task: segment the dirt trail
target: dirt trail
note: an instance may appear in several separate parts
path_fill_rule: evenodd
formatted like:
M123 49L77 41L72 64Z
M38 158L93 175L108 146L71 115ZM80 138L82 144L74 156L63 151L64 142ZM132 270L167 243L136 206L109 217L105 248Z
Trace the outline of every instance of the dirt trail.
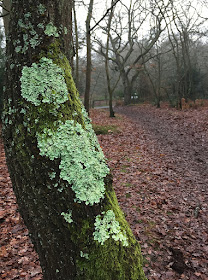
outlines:
M142 106L132 108L127 106L124 110L121 106L117 111L127 116L134 121L140 123L150 137L158 142L158 148L162 151L167 152L178 160L178 165L183 164L183 173L191 170L197 174L199 174L195 181L198 184L208 187L208 114L208 110L198 111L190 111L182 112L174 110L161 110L148 106ZM179 172L181 171L179 167Z
M198 110L180 111L173 109L157 109L149 105L137 106L121 107L116 109L117 113L123 114L133 121L134 125L134 130L137 130L138 140L138 144L141 142L144 166L152 161L151 169L149 172L151 178L149 182L144 182L140 178L137 183L137 188L140 187L140 193L146 198L137 205L142 205L144 211L136 214L133 211L127 210L127 218L131 225L135 235L139 237L144 255L149 260L151 268L147 268L146 272L150 279L208 279L208 160L208 110L204 108ZM144 224L139 225L135 224L131 216L134 216L143 221L147 220L148 231L143 230ZM174 276L169 268L176 272ZM151 238L156 240L152 243ZM179 263L176 259L180 259Z
M171 162L171 167L173 162L175 163L174 171L184 177L187 177L191 184L198 188L203 192L208 192L208 110L182 112L174 110L157 109L147 105L148 106L132 107L121 107L116 110L120 113L124 114L129 118L140 125L141 125L148 137L157 143L157 149L164 153L168 154Z

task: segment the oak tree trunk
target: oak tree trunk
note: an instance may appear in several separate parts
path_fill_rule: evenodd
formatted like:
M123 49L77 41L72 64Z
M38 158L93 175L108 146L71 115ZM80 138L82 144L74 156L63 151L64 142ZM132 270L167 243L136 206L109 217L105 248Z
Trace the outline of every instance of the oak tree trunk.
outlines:
M44 280L133 280L146 279L142 269L142 259L139 244L135 239L118 205L112 185L112 179L87 115L80 102L76 88L72 79L70 67L66 56L70 30L68 23L68 17L71 10L71 1L65 0L13 0L10 17L10 25L7 46L7 69L3 119L3 134L8 166L13 186L20 212L29 230L32 241L38 254L43 272Z

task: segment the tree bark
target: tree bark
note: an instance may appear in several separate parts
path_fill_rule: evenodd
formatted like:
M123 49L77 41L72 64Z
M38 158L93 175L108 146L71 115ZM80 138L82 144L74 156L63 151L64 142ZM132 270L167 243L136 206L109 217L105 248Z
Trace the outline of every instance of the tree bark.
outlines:
M121 74L121 78L123 83L124 93L124 103L125 105L129 105L131 103L132 89L132 85L133 87L132 81L129 81L129 79L124 69Z
M131 280L146 279L142 267L142 260L139 244L135 239L118 205L112 185L112 179L87 115L80 102L71 74L70 66L66 56L68 21L66 10L70 13L71 1L65 0L44 0L40 1L26 0L12 0L11 16L7 46L6 85L4 101L3 126L3 134L8 166L13 186L20 212L28 229L41 263L44 279L49 280L121 280Z
M106 45L105 62L105 68L107 84L108 91L109 97L109 107L110 117L115 117L115 114L113 108L113 93L114 89L111 89L111 85L109 69L109 59L108 61L109 54L109 50L110 32L110 26L112 21L113 13L113 7L110 12L110 13L107 26L107 40ZM113 6L113 0L111 3L111 6Z
M79 83L79 43L78 32L77 19L75 3L75 0L73 0L73 17L74 25L75 41L75 55L76 59L75 66L75 82L78 87Z
M91 56L91 36L90 27L90 23L92 16L93 4L94 0L90 0L88 11L88 13L86 23L86 35L87 53L87 57L86 76L86 84L85 88L84 105L86 110L89 114L90 102L90 96L91 78L91 71L92 67Z

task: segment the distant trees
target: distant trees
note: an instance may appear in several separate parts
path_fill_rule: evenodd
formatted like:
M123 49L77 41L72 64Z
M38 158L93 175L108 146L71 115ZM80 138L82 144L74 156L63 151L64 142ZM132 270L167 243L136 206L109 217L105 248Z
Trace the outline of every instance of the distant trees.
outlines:
M131 101L131 97L136 80L139 75L144 58L152 48L163 30L162 25L163 18L162 14L168 7L169 3L165 6L161 0L160 3L160 9L155 10L155 6L147 2L146 0L145 5L141 2L131 0L129 5L121 4L120 11L115 12L112 20L111 29L109 33L110 42L109 49L109 55L108 59L113 63L115 68L120 74L123 86L124 94L124 100L125 104L129 104ZM141 35L144 29L145 20L149 20L153 24L154 21L154 26L146 32L146 36L143 40ZM100 40L97 40L98 47L104 53L105 47Z
M114 10L108 13L103 21L97 27L96 31L93 35L93 51L104 57L103 64L107 65L106 77L108 93L114 88L114 93L123 91L124 103L128 104L133 101L143 99L144 93L142 82L148 83L148 97L152 96L158 107L161 100L168 99L171 103L180 105L180 101L182 97L186 99L199 97L203 91L205 96L207 92L201 89L206 83L203 78L205 69L201 70L202 65L196 48L202 44L206 44L205 38L207 34L206 24L205 26L206 18L200 10L200 5L194 7L189 0L182 3L177 0L171 1L167 0L153 1L138 1L132 0L127 4L122 2L117 4ZM96 32L102 32L102 36L98 36ZM108 1L108 6L112 5L113 2ZM119 76L121 81L116 83ZM96 64L96 60L93 60L92 64ZM110 20L110 28L107 27Z

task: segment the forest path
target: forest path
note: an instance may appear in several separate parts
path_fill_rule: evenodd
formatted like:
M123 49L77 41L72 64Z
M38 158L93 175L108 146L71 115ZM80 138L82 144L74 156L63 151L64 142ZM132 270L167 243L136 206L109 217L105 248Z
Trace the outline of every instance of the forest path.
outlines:
M174 109L158 109L149 105L121 107L116 109L116 112L124 115L134 122L134 131L138 130L138 136L145 140L146 147L144 156L148 158L152 163L153 167L149 175L152 174L149 185L147 183L143 195L149 197L150 195L148 211L143 213L144 216L152 217L152 221L148 222L151 229L151 236L153 240L150 247L150 238L144 240L145 244L141 245L149 249L151 268L148 272L150 279L181 279L208 279L208 186L208 110L204 108L198 110L178 111ZM154 260L154 247L156 252L159 246L160 255L164 256ZM171 274L170 268L177 272L176 275ZM151 208L154 208L154 214L149 213ZM160 262L160 269L157 269L157 262ZM153 199L155 199L156 207L152 207L154 203ZM172 254L168 256L167 251L168 250ZM142 225L142 216L140 211L141 223ZM132 228L138 229L137 225Z
M189 280L208 279L208 176L207 164L208 160L208 108L200 108L196 110L180 111L168 108L158 109L150 105L137 105L116 108L117 120L107 120L114 124L123 125L121 133L109 135L102 135L98 137L114 176L114 185L119 202L134 233L141 245L142 253L145 258L145 271L148 279L161 280L169 279L174 280L185 279ZM103 113L97 122L104 123L105 118Z
M116 111L123 114L132 120L142 126L142 127L150 138L157 142L158 149L162 152L167 153L175 160L175 170L179 173L189 177L191 172L191 181L199 187L208 191L208 109L202 110L185 111L185 112L172 109L158 109L148 105L147 106L121 107Z

